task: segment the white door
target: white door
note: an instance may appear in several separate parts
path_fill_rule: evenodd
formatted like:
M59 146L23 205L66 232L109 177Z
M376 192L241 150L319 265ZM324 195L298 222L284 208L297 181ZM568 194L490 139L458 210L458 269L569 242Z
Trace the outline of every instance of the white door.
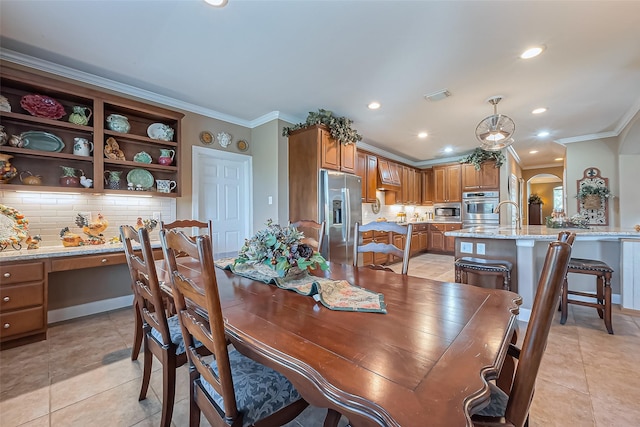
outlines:
M213 220L213 250L216 257L235 256L246 239L252 236L252 158L246 155L226 152L200 147L193 147L193 175L193 216L202 221Z

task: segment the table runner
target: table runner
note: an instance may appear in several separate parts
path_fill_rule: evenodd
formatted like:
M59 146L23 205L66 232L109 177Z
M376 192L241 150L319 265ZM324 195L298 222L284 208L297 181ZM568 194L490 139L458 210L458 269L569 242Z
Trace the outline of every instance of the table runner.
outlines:
M273 284L282 289L291 290L306 296L311 296L331 310L364 312L387 313L383 295L352 284L345 280L335 280L313 276L305 270L292 277L277 277L275 271L266 266L262 269L255 265L246 263L234 265L235 258L223 258L215 260L216 267L229 270L238 275L269 284Z

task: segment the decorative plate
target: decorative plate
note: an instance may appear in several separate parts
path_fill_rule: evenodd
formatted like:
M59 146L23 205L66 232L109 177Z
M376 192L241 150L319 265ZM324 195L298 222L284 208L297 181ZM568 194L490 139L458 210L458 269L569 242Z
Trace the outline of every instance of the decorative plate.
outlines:
M237 146L238 150L243 152L247 150L248 148L248 143L244 140L240 140L238 141L237 142Z
M227 148L230 144L232 140L232 136L229 133L225 132L220 132L215 136L218 140L218 142L223 148Z
M377 197L375 202L371 204L371 209L374 214L378 214L380 211L381 206L381 202L379 198L378 199Z
M147 190L153 187L155 181L153 175L148 171L144 169L137 168L131 170L127 175L127 182L135 187L140 186L143 190Z
M200 140L203 144L208 145L212 144L214 142L214 138L211 132L207 131L202 131L199 136Z
M22 97L20 103L21 107L32 115L38 117L53 119L59 119L65 115L66 113L63 106L56 100L47 96L35 94L30 94Z
M174 134L174 129L169 126L162 123L152 123L147 129L147 135L152 139L166 141L172 141Z
M0 251L10 246L17 250L21 249L21 243L28 235L28 220L16 209L0 204Z
M19 135L23 142L23 148L52 152L60 152L65 146L64 142L57 136L48 132L38 131L27 131Z
M152 157L147 153L143 151L138 153L134 155L133 160L134 162L143 163L149 164L152 163Z

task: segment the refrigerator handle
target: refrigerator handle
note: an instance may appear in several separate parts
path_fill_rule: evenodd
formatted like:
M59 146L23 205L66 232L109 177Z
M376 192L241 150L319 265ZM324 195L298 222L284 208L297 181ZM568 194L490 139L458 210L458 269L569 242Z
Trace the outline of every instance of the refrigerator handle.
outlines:
M345 201L344 199L343 205L346 211L346 219L343 223L344 231L346 228L346 233L343 231L343 236L347 235L346 236L347 243L350 239L350 233L351 215L350 198L349 189L345 187L344 191L344 195Z

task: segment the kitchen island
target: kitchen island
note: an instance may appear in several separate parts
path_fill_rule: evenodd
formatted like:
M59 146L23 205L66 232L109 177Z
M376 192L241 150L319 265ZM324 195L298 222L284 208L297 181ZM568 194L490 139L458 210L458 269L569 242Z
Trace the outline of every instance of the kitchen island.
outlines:
M623 310L640 311L640 233L632 229L624 229L612 227L592 227L588 229L571 228L567 229L548 228L544 226L529 225L519 229L511 227L477 227L445 232L448 237L455 237L455 257L470 256L489 259L505 259L513 262L514 268L512 275L512 290L520 294L523 300L520 312L520 320L528 321L539 277L544 261L548 244L556 239L560 231L570 231L576 234L571 257L595 259L604 261L615 270L612 279L613 303L621 304ZM571 288L577 290L593 290L595 285L593 278L585 275L569 274Z

